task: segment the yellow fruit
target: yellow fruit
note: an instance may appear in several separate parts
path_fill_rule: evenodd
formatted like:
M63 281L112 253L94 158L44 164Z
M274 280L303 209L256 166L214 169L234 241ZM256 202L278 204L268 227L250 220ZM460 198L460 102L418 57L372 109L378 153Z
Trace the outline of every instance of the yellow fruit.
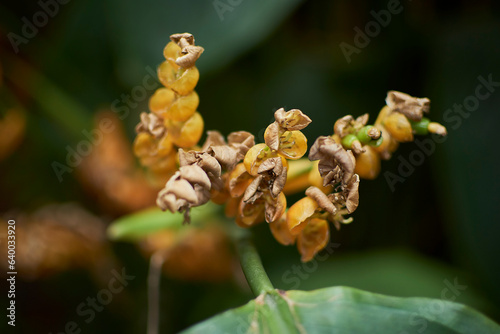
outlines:
M384 120L384 125L387 130L394 139L400 142L406 142L413 141L413 131L410 123L406 117L402 114L398 112L393 112Z
M382 133L383 140L381 144L377 147L372 147L374 151L379 153L381 158L385 160L387 160L391 158L393 152L395 152L399 145L399 143L394 139L392 137L387 130L383 125L376 125L376 126Z
M361 153L356 156L356 165L354 173L358 174L362 178L371 180L376 178L380 172L381 165L380 158L377 153L372 147L368 146L364 146L365 152Z

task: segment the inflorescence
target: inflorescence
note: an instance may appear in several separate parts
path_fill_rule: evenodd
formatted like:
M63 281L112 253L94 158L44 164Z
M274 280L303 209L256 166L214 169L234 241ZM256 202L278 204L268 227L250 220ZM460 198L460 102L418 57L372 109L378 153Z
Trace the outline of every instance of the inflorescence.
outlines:
M287 111L280 107L274 114L275 121L267 127L264 136L265 142L256 144L253 134L242 131L230 133L226 140L218 131L208 131L205 144L198 146L203 130L203 118L197 111L199 99L194 89L199 79L199 73L195 64L204 49L195 45L193 34L173 34L164 50L165 61L158 68L158 77L164 86L156 91L149 101L150 113L141 113L141 120L136 129L138 134L134 143L135 154L157 179L167 183L157 196L157 204L163 211L184 212L185 222L189 222L189 209L211 201L224 205L227 217L234 217L238 226L247 228L266 221L277 241L284 245L296 244L304 262L312 259L330 241L330 222L338 230L342 224L349 224L353 218L348 216L358 208L360 178L373 179L379 175L381 160L389 160L400 143L412 141L414 136L430 133L446 136L446 128L423 116L430 110L430 99L418 98L396 91L389 91L384 105L373 125L368 125L368 113L354 119L350 114L335 121L333 135L318 137L309 150L308 159L303 157L307 151L307 137L301 132L312 120L297 108ZM304 190L306 195L288 208L286 195Z

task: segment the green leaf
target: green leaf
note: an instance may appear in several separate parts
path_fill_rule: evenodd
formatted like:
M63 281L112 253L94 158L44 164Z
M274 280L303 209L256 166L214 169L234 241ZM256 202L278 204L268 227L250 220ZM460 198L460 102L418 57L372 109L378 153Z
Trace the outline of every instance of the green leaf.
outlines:
M120 218L112 223L108 229L108 236L114 240L125 240L134 241L145 237L150 234L163 229L178 229L183 227L184 215L180 213L163 212L159 208L155 207L137 212ZM190 209L191 225L198 225L205 222L217 212L218 208L215 204L210 202L202 206Z
M308 292L295 290L291 291L282 291L276 290L271 293L260 296L241 307L223 313L187 329L182 333L336 333L375 334L446 333L494 334L500 332L500 326L480 313L464 305L441 300L422 298L399 298L370 293L347 287L332 287Z

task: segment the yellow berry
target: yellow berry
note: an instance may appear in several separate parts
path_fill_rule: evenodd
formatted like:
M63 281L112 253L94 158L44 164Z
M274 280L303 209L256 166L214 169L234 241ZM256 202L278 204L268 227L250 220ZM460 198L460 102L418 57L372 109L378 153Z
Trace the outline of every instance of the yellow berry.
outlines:
M400 142L408 142L413 140L413 131L410 123L406 117L402 114L398 112L393 112L385 119L384 124L385 127L394 139Z
M392 137L389 133L387 129L382 125L377 125L376 127L381 131L383 140L381 144L377 147L373 147L374 150L379 153L382 159L387 160L391 158L393 152L395 152L399 145L399 143L394 139Z
M149 134L144 132L142 132L137 135L134 142L133 147L134 154L138 157L142 157L152 155L156 150L156 142L154 138Z
M361 153L356 156L356 165L354 173L358 174L361 178L373 180L378 176L381 167L380 158L377 153L372 147L368 146L364 146L365 152Z

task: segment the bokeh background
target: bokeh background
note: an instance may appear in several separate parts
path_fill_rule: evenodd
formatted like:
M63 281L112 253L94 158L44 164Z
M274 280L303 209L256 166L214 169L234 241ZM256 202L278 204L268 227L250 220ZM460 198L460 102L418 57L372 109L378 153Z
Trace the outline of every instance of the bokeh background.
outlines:
M142 333L146 330L148 254L147 247L106 240L105 228L113 219L148 206L155 197L130 152L136 123L154 89L131 101L109 135L59 180L54 170L54 161L65 165L68 150L86 140L85 131L92 131L94 121L115 106L125 106L121 95L139 94L137 89L163 59L162 51L171 33L190 31L205 51L198 63L201 76L197 89L206 129L217 129L224 134L239 130L251 131L262 142L264 129L273 119L273 112L279 107L302 109L314 122L304 131L311 143L318 136L332 133L333 121L344 115L369 113L373 121L384 102L388 89L431 98L431 118L449 127L449 136L392 192L382 172L397 173L401 161L420 148L413 143L402 145L391 161L384 162L379 179L360 183L360 207L354 214L354 223L331 235L335 251L304 267L295 248L278 245L264 224L254 228L257 245L272 281L277 288L307 290L341 284L390 295L441 298L447 283L456 281L463 287L453 295L458 302L465 303L500 321L500 179L498 175L498 129L500 122L500 91L498 87L455 127L442 114L475 93L481 76L500 83L500 5L494 1L401 1L402 11L347 60L339 44L355 45L356 28L363 30L374 18L370 11L386 10L390 1L333 0L315 1L279 0L158 1L75 0L49 8L53 15L27 38L22 27L44 8L36 1L1 2L0 11L1 124L0 211L5 219L17 219L17 331L21 333L62 333L68 321L75 321L83 333ZM161 280L161 333L173 333L225 309L241 305L252 297L223 238L197 236L186 246L196 267L185 273L174 263ZM124 268L135 277L89 324L76 311L78 306L107 286L114 270ZM8 38L14 33L26 39L14 48ZM206 254L221 254L217 264L210 263ZM4 238L7 230L4 220L0 233ZM2 262L7 248L2 237ZM206 273L216 267L214 278ZM0 328L10 330L3 319ZM204 253L207 247L215 253Z

